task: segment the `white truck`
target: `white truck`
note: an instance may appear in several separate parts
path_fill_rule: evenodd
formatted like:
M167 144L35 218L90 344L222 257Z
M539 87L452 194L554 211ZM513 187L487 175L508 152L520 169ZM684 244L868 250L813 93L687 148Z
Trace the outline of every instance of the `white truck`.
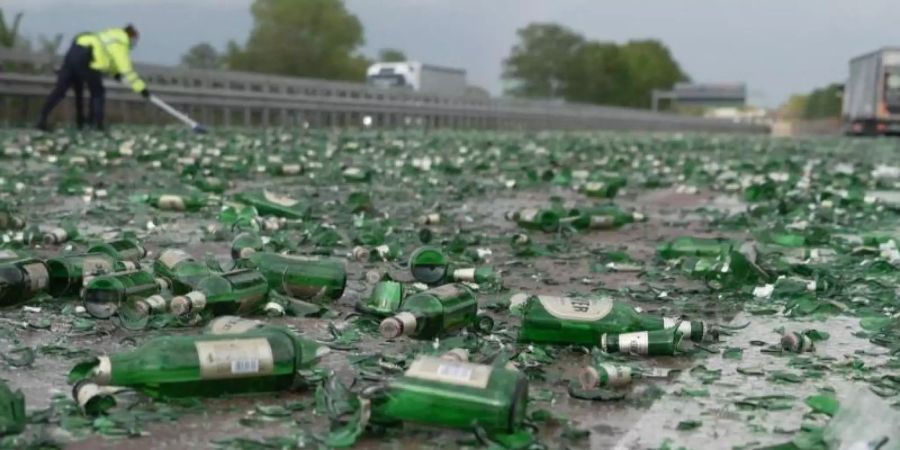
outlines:
M850 61L850 76L844 88L842 113L845 133L853 135L875 135L900 134L900 48L884 48L874 52L859 56Z
M466 70L447 68L424 64L420 62L394 62L392 63L377 63L370 66L367 72L367 84L383 88L394 88L409 89L416 92L426 93L454 97L463 96L467 93Z

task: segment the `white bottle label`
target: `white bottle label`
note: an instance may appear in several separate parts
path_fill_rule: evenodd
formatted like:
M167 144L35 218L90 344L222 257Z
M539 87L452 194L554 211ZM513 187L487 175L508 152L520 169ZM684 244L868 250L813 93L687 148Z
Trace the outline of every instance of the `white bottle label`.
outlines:
M31 292L37 292L47 287L49 283L49 277L47 269L45 265L41 263L34 263L23 266L23 270L27 273Z
M275 204L286 207L292 207L298 204L298 201L285 196L281 196L265 190L263 193L264 198L268 201Z
M678 325L678 331L681 332L684 337L690 337L692 332L691 322L687 320L677 319L679 318L663 317L663 328L668 329L675 327L680 321L680 325Z
M180 196L174 195L161 195L158 200L157 205L159 209L168 210L183 211L186 209L184 201Z
M453 272L453 278L458 281L469 282L476 282L475 278L476 270L475 268L469 268L465 269L458 269Z
M274 372L274 356L268 340L264 338L254 338L250 339L240 339L196 342L195 346L199 360L202 379L227 379L270 374Z
M632 372L631 368L627 366L623 366L607 364L601 364L597 367L606 372L608 379L607 385L611 387L627 385L631 382L632 376Z
M619 353L629 353L639 355L647 355L649 351L649 337L648 332L637 332L621 334L618 337Z
M414 378L482 389L487 387L492 371L490 366L453 361L434 357L422 357L415 360L405 373L406 377Z
M547 296L538 296L539 301L546 311L555 317L566 320L581 321L587 322L600 320L607 316L611 311L613 307L613 300L609 298L596 298L590 299Z

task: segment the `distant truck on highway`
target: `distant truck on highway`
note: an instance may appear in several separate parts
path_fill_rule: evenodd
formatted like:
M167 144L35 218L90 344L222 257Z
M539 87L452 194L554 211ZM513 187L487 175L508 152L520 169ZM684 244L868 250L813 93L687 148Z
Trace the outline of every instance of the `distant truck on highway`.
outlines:
M418 92L454 97L464 96L467 92L466 70L448 68L409 61L408 62L378 63L371 65L367 72L367 83L373 86L385 88L398 88L407 89Z
M900 134L900 48L884 48L874 52L859 56L850 61L850 76L844 88L842 113L845 133L852 135L875 135Z

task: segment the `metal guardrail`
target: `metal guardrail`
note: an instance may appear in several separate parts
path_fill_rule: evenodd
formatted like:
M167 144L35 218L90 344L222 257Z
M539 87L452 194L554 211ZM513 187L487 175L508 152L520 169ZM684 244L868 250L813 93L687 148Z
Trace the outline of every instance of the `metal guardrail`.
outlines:
M382 89L360 84L227 71L185 69L137 63L136 68L155 93L208 125L243 126L360 126L364 117L370 116L374 127L405 127L546 130L608 129L627 130L730 132L742 133L768 133L768 127L721 120L690 117L624 108L536 101L437 96L398 89ZM53 71L60 58L0 49L0 120L7 124L32 122L41 103L56 81ZM162 122L167 120L124 86L107 83L111 122L137 123ZM71 116L72 110L60 114Z

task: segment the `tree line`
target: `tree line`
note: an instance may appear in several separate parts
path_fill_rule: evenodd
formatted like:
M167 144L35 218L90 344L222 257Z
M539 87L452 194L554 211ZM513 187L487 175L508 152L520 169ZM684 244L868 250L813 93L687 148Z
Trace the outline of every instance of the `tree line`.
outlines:
M550 99L645 108L650 107L652 89L670 89L676 82L689 80L665 45L656 40L637 40L621 44L591 40L565 26L549 23L535 23L518 30L518 41L502 64L506 95L527 98ZM290 76L352 81L364 81L367 67L375 61L394 62L408 59L402 50L384 49L373 60L360 52L365 40L362 22L345 7L343 0L255 0L250 7L254 25L244 44L232 41L221 51L209 43L194 44L180 59L184 67L204 69L227 69ZM0 46L13 47L17 42L20 14L8 25L0 12ZM57 54L63 37L57 36L53 39L42 39L40 44L45 51Z

